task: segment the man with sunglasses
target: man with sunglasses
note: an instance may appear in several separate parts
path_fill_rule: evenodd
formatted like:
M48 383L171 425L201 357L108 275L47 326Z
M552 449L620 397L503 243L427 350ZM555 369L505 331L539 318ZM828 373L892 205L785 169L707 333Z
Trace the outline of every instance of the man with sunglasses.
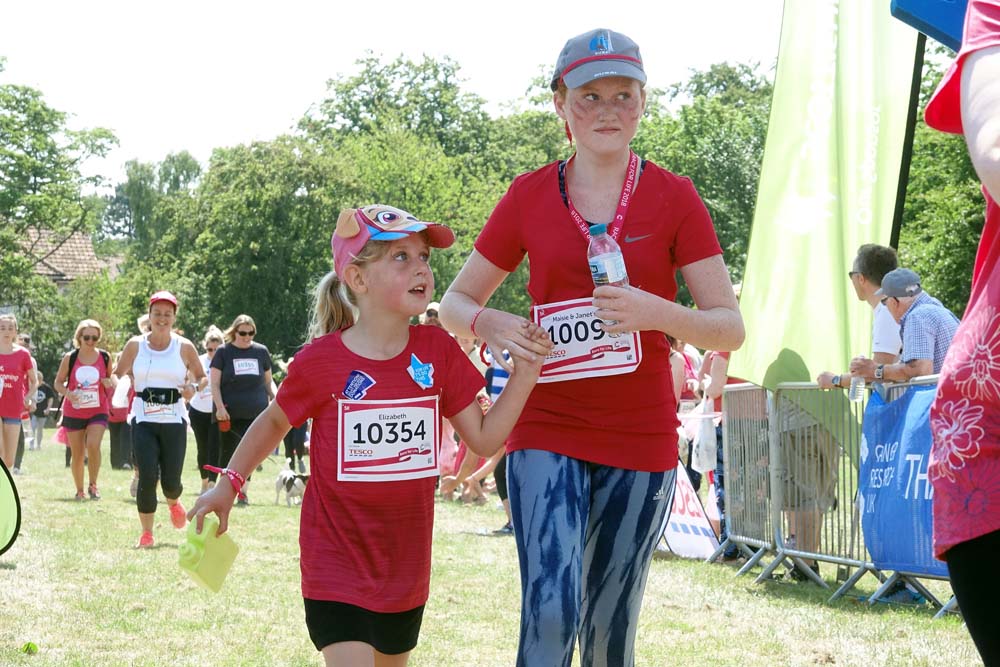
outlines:
M858 300L867 302L874 309L872 333L872 358L876 364L891 364L897 361L902 347L899 331L899 325L875 294L881 288L883 276L897 268L897 256L894 248L875 244L865 244L860 247L848 277L856 293ZM851 376L848 372L840 374L825 371L816 378L821 389L844 388L850 386Z
M938 300L922 290L919 276L910 269L898 268L885 275L880 289L876 291L875 295L899 324L902 341L902 352L899 363L881 364L872 359L857 357L852 360L850 368L852 375L864 377L868 381L881 381L904 382L916 377L939 373L958 326L960 320Z

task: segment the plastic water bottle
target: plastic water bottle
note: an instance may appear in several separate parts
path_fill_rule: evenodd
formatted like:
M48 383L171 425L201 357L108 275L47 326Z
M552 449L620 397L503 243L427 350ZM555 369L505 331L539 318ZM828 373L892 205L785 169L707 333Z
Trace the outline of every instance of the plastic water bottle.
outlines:
M204 517L202 532L196 533L196 522L192 521L188 526L186 541L179 546L179 564L199 585L213 592L219 591L238 553L239 548L228 533L218 536L216 534L219 524L216 516L208 515Z
M588 248L588 261L595 286L609 285L625 287L629 285L624 259L620 248L616 241L607 234L607 227L604 223L590 226L591 239Z
M866 384L864 377L852 376L848 396L850 401L857 402L864 401Z
M624 259L620 247L614 239L607 234L607 227L604 223L590 226L591 239L588 246L588 260L593 281L596 286L608 285L624 287L629 285ZM612 320L604 320L605 325L612 326L618 323Z

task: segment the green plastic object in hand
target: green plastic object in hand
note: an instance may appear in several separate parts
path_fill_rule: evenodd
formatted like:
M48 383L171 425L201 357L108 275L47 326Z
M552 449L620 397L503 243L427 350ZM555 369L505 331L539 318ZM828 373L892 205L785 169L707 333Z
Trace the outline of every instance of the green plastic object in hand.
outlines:
M203 528L200 534L196 532L196 522L190 522L187 529L187 540L179 546L179 564L199 585L213 592L219 591L240 549L227 533L217 537L216 533L219 525L217 517L209 515L204 517Z

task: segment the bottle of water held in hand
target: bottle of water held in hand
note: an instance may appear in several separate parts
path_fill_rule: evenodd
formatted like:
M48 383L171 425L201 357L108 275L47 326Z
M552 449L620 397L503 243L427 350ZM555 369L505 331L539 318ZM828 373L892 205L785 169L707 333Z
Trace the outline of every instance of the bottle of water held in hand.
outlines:
M590 234L591 238L588 248L588 261L595 286L609 285L625 287L629 284L623 256L620 248L616 241L607 234L607 227L604 223L590 226Z
M623 287L628 286L628 278L624 260L620 247L614 239L607 234L607 224L597 224L590 227L590 234L591 238L588 247L588 261L593 281L596 286L608 285ZM614 326L616 321L604 320L605 325Z
M852 376L848 396L850 401L857 402L864 401L866 384L864 377Z

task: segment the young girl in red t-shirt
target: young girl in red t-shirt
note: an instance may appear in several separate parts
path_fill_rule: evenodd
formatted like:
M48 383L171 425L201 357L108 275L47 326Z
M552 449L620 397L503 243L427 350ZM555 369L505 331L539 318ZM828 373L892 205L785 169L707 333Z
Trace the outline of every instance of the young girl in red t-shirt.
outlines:
M0 418L2 429L0 433L0 458L8 468L13 468L21 426L21 416L24 411L33 408L37 382L32 359L29 351L16 343L17 337L17 320L13 314L2 314L0 318Z
M443 418L447 418L475 454L489 456L502 446L536 381L544 354L520 362L502 397L485 416L475 399L483 378L449 334L439 327L409 324L411 318L425 311L435 289L429 262L430 247L447 248L455 236L446 226L420 221L404 211L382 205L342 211L332 241L334 268L317 286L310 342L297 352L274 402L256 419L223 472L229 479L200 497L189 515L201 527L204 514L215 511L220 517L220 533L227 529L229 511L246 477L274 449L291 426L313 419L310 455L311 475L302 506L300 536L302 586L309 634L328 665L405 665L417 639L429 587L434 491ZM527 336L548 347L548 334L523 318L520 324Z

